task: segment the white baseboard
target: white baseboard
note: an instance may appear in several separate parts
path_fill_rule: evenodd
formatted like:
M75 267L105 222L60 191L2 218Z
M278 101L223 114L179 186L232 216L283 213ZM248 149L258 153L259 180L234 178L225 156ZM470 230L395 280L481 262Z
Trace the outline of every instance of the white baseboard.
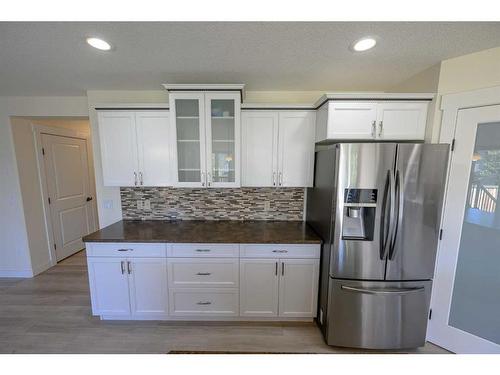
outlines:
M33 270L18 270L0 269L0 277L7 278L32 278L34 275L32 271Z

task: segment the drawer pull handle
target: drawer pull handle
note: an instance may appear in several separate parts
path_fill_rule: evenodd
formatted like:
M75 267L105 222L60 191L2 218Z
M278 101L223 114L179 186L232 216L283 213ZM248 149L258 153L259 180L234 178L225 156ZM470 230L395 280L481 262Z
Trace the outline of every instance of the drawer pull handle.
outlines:
M285 250L274 250L271 252L276 253L286 253L289 251Z
M209 252L212 250L208 249L197 249L194 251L199 252Z
M196 305L211 305L211 302L209 301L201 301L196 303L198 304Z
M121 252L129 251L133 251L133 249L129 248L122 248L120 249L117 250Z
M199 272L195 275L206 276L208 276L212 274L209 272Z

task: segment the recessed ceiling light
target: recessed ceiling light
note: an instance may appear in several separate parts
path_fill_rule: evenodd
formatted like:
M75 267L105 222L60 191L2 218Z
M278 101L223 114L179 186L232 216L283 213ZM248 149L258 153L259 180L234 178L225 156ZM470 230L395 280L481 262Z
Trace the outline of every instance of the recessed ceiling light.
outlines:
M377 42L374 38L370 37L365 37L357 41L352 45L352 49L357 52L359 52L366 51L373 48L377 43Z
M95 48L103 51L107 51L111 50L112 47L111 46L109 43L102 39L93 37L90 37L86 39L86 42L91 46Z

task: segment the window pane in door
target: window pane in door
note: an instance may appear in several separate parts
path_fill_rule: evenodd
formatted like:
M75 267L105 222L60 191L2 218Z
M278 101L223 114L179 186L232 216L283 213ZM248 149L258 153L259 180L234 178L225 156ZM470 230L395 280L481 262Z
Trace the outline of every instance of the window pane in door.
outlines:
M500 180L500 122L478 124L474 150L471 157L471 169L458 257L449 318L449 325L496 343L500 345L500 210L497 203Z
M176 119L177 145L178 173L178 182L198 182L201 180L200 157L200 134L199 103L198 99L178 99L175 101Z
M211 157L212 165L212 182L235 182L235 123L234 112L235 104L233 99L215 99L211 101L211 115L212 153Z

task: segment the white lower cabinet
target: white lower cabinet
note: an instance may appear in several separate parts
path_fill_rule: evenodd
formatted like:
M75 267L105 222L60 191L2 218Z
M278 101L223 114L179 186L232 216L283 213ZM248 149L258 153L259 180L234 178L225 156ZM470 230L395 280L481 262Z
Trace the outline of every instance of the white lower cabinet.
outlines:
M316 310L319 275L319 259L320 245L308 244L175 244L93 243L87 245L87 257L93 314L105 319L128 319L132 320L205 319L267 319L274 320L299 319L310 319L316 317Z
M201 289L197 288L193 289L184 288L180 289L170 289L169 293L170 303L170 314L173 316L199 316L226 317L239 315L238 300L238 289L227 288L213 289Z
M130 317L134 319L151 319L165 317L168 313L168 300L166 262L166 258L120 258L88 257L89 277L91 291L92 307L94 315L117 317Z
M306 316L315 317L316 313L319 272L319 259L281 259L281 265L279 287L279 304L278 311L280 317L302 317Z
M129 283L131 314L136 317L141 316L151 317L156 316L164 316L168 314L168 293L167 284L166 259L150 258L137 258L128 260Z
M240 259L240 314L243 316L261 316L268 317L277 316L278 312L278 284L279 286L278 265L279 261L275 259Z
M317 300L319 269L319 259L240 259L240 312L242 316L256 316L305 317L315 317Z
M88 264L89 280L91 292L92 308L94 315L101 315L126 316L130 315L129 292L129 286L128 277L125 271L126 265L126 260L122 258L95 258L87 257Z

